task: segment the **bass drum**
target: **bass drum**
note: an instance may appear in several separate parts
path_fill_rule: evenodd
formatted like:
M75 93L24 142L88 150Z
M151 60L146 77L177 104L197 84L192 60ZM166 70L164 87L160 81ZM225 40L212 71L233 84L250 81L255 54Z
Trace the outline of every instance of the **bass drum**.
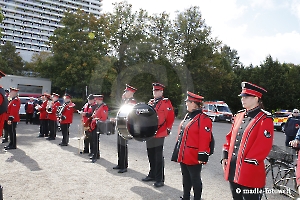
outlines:
M130 135L135 139L139 141L145 141L155 136L156 133L158 128L158 117L156 112L154 108L153 107L146 104L145 104L140 103L135 105L129 113L127 119L127 129Z
M132 109L134 105L130 104L124 104L119 110L117 114L116 125L117 130L119 135L125 139L130 139L134 138L130 134L127 129L127 117L129 113Z

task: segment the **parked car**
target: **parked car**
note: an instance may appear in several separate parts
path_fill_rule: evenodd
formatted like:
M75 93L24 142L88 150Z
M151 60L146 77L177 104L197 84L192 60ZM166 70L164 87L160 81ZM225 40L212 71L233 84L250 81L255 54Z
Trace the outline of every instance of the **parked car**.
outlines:
M292 111L290 110L283 110L279 111L276 111L273 115L273 121L274 127L277 131L281 131L284 132L284 130L285 124L288 119L292 114Z
M203 105L203 112L209 116L214 122L221 121L226 121L231 123L232 121L232 113L228 105L223 101L205 101Z

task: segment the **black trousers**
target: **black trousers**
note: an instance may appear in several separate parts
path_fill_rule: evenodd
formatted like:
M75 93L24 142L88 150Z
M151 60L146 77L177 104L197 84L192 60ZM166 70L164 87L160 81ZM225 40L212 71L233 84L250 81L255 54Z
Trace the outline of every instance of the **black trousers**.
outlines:
M146 141L146 142L148 158L150 166L150 170L148 176L154 179L155 179L156 182L164 182L164 162L163 151L164 139L166 138L152 138Z
M232 194L234 200L261 200L263 193L263 189L261 188L252 188L243 186L230 181L229 180L230 186L230 187ZM251 191L255 191L256 192L251 192Z
M55 139L57 130L57 121L55 120L49 120L49 130L50 134L49 137L53 139Z
M182 176L183 190L183 199L186 200L190 200L190 192L192 187L193 187L194 195L194 200L199 200L201 199L202 191L202 183L201 176L202 164L194 165L187 165L183 163L180 163Z
M49 133L49 120L47 119L40 119L40 136L43 136L48 137Z
M8 146L15 148L16 148L16 141L17 143L16 138L16 132L17 122L12 122L9 126L8 124L8 129L9 137L10 141Z
M62 139L62 144L68 144L69 142L69 130L70 124L60 124L63 138Z
M33 113L26 113L26 124L28 124L28 121L31 125L33 122Z
M117 135L117 142L118 158L118 165L120 168L121 169L126 169L128 166L128 140L125 139L118 134Z
M3 137L5 141L8 141L8 135L9 135L8 131L8 127L7 120L5 120L4 123L4 133Z
M92 152L92 144L93 146L92 139L92 133L88 131L85 131L85 135L86 135L84 139L84 153L87 153Z
M92 150L93 158L97 158L100 157L99 142L99 134L97 132L97 128L95 128L92 132L91 136L92 134L91 140L92 138Z

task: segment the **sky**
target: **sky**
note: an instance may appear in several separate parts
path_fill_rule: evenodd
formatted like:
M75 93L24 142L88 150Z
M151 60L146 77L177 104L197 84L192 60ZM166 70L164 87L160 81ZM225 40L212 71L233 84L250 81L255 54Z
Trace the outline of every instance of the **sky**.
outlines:
M176 11L182 12L192 6L198 6L207 25L212 28L212 36L217 38L232 49L237 50L240 60L244 65L249 66L250 64L259 65L264 62L267 56L271 55L273 59L283 63L289 63L300 64L300 0L185 0L181 1L159 0L127 0L128 4L132 4L133 10L138 10L141 8L148 11L149 14L167 12L173 20L176 15ZM121 0L103 0L103 12L113 12L113 7L112 3L123 1Z

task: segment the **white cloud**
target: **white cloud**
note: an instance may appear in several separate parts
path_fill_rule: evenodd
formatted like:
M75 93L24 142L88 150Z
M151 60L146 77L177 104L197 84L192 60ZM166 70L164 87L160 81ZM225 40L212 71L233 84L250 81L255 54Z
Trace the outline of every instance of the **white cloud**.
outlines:
M274 0L252 0L251 3L251 7L257 7L267 9L274 9L276 6L276 2L275 4Z
M293 0L292 4L291 5L291 9L293 14L300 20L300 1L298 0Z
M244 38L243 42L241 41L236 43L238 52L240 56L240 60L246 65L248 65L251 63L254 65L258 65L265 60L266 56L271 55L273 59L278 59L278 61L282 63L284 62L289 63L300 64L300 57L296 55L300 55L300 49L298 48L300 45L300 34L294 31L294 32L282 34L277 34L271 37L259 37L259 36L251 38Z

